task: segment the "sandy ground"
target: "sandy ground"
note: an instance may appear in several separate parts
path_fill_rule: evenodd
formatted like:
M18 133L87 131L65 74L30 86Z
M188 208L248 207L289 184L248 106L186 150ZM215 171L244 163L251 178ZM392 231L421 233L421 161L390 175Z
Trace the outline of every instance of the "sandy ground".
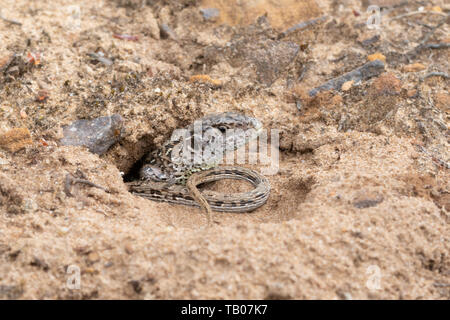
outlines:
M258 1L148 1L48 1L2 0L2 17L20 22L21 26L0 20L0 137L4 144L0 151L0 299L450 299L450 219L448 130L449 110L448 80L440 76L424 77L430 72L448 72L448 49L423 49L408 58L404 57L425 39L430 43L449 43L447 23L426 37L449 9L443 1L432 1L419 13L388 21L395 16L419 10L419 5L397 1L379 1L386 7L379 30L368 29L366 7L376 1ZM149 201L128 193L121 174L128 174L138 160L169 137L172 131L206 114L219 111L237 111L260 118L266 128L280 130L280 157L278 173L268 176L273 190L266 205L248 214L215 213L213 227L205 229L206 218L202 210ZM123 137L100 157L81 147L60 146L62 127L78 119L88 119L118 113L126 120ZM385 57L386 72L373 79L309 97L308 90L366 63L369 55L379 52ZM79 172L109 191L75 184L69 197L64 191L65 175ZM287 34L281 33L299 22L324 17L320 22ZM244 186L226 181L213 187L224 192L243 190ZM31 142L7 133L14 128L27 128L31 134ZM219 8L220 16L206 21L199 8ZM102 53L114 63L110 66L88 57L90 52ZM205 83L189 81L192 75L206 74ZM114 38L114 34L137 36L137 41ZM298 47L298 54L291 56L286 48ZM80 287L74 287L80 270ZM15 65L7 65L15 53ZM256 170L264 165L247 165Z

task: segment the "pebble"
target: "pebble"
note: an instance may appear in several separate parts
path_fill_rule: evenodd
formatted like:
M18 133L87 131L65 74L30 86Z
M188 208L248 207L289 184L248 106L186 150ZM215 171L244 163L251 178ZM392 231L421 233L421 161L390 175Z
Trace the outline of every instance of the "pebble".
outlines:
M134 253L134 249L132 244L128 242L126 244L125 242L124 249L127 254L131 254Z
M44 271L48 271L49 269L49 265L43 260L37 257L34 257L32 261L31 260L30 265L38 268L43 270Z
M220 10L216 8L201 8L200 11L202 14L204 19L207 20L215 20L219 17L220 13Z
M380 40L380 36L378 35L376 35L369 38L362 40L361 43L363 47L368 47L376 43Z
M331 90L332 89L336 90L340 90L345 82L353 80L355 82L366 80L378 75L384 71L385 65L383 61L379 60L375 60L369 62L358 68L343 75L336 78L332 79L317 87L309 91L309 96L315 96L318 92L323 91Z
M201 7L206 8L217 8L220 12L220 22L233 27L239 26L244 27L252 24L255 20L264 15L266 16L274 28L281 31L302 21L309 20L318 17L322 11L317 4L320 1L308 0L297 1L293 0L252 0L250 1L236 0L219 1L215 0L196 1L201 3Z
M202 75L197 75L191 76L189 80L192 83L196 83L194 82L209 84L215 87L219 87L223 84L222 83L220 80L212 79L209 75L205 75L201 74Z
M346 82L342 85L341 90L343 91L347 91L353 86L354 82L354 80L351 80Z
M0 287L0 298L4 299L8 298L7 299L15 300L22 296L24 291L23 290L22 286L10 285L1 284Z
M151 12L149 12L145 15L147 15L146 21L147 23L146 24L149 29L149 32L151 36L155 39L159 40L160 38L160 31L157 20Z
M294 60L300 50L300 46L296 43L291 41L281 41L276 37L280 34L272 28L266 16L260 16L255 23L243 29L238 37L233 37L229 42L225 43L221 46L207 46L203 52L204 63L211 65L218 64L225 62L234 68L243 69L242 72L248 74L248 80L252 82L257 82L269 88L281 75Z
M14 128L0 135L0 146L8 151L13 152L19 151L27 146L32 144L31 135L27 128Z
M318 24L318 23L326 21L328 17L327 16L324 16L310 20L301 22L296 24L288 29L282 33L281 32L280 38L283 37L284 37L291 33L295 31L298 31L304 29L309 26L312 25Z
M175 34L169 26L168 24L164 23L163 22L160 26L160 34L162 38L168 38L173 40L177 40L177 38Z
M410 98L417 97L418 93L417 89L411 89L407 91L407 96Z
M92 253L89 253L87 258L90 263L94 263L99 261L100 259L100 258L99 254L95 252L90 252Z
M403 1L404 0L370 0L366 1L363 1L364 5L365 3L367 7L373 5L375 5L381 7L392 7L400 5Z
M437 12L443 12L442 8L438 6L433 6L430 10L430 11Z
M27 198L28 199L24 199L23 204L23 209L28 212L32 212L37 210L38 209L38 205L37 204L34 200Z
M384 201L384 199L383 197L378 195L379 196L373 197L367 196L366 198L360 199L356 199L353 203L354 208L363 209L376 206Z
M109 148L120 139L123 129L123 118L117 114L101 117L90 120L78 120L69 125L63 127L63 134L64 136L61 140L61 144L67 146L85 146L93 153L100 155L104 154Z

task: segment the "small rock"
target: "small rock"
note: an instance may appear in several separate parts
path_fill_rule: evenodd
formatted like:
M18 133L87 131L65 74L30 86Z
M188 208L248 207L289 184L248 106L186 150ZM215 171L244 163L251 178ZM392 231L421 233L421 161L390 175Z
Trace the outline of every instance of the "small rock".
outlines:
M351 293L340 290L339 290L336 292L339 297L340 298L344 300L351 300L353 299Z
M363 5L363 8L367 8L368 6L375 5L380 7L381 8L385 7L383 8L393 7L399 5L404 1L402 0L364 0L362 1Z
M272 284L268 284L267 292L264 298L266 300L288 300L293 298L291 293L288 288L281 283L270 283Z
M90 252L87 257L87 258L90 263L94 263L99 261L100 259L100 257L97 252Z
M26 119L27 118L27 114L24 109L21 109L19 115L20 113L20 115L22 119Z
M386 62L386 57L382 54L378 52L368 56L368 60L371 61L379 60L385 62Z
M336 90L340 90L345 82L352 80L356 82L366 80L378 75L384 71L384 65L383 61L379 60L375 60L370 62L369 62L358 68L343 75L336 78L332 79L317 87L309 91L309 96L315 96L318 92L323 91L331 90L332 89Z
M0 147L1 147L11 152L15 152L24 148L28 145L32 144L31 135L27 128L14 128L0 135Z
M201 8L200 11L202 14L204 19L213 21L217 19L218 18L220 14L220 10L219 10L216 8Z
M435 97L435 102L437 107L443 111L446 112L450 112L450 95L449 93L445 91L440 91L442 92L437 92L434 97Z
M143 287L140 281L136 280L132 280L128 282L131 287L133 288L134 292L138 294L142 292Z
M123 118L117 114L101 117L90 120L78 120L69 125L63 127L63 134L64 136L61 140L61 144L67 146L85 146L92 152L100 155L104 153L115 143L120 139L123 129Z
M407 96L410 98L417 97L418 93L417 89L409 89L411 90L407 90Z
M0 285L0 298L15 300L22 296L24 291L23 290L20 286L10 285L2 285L4 284Z
M250 39L243 39L235 42L225 51L234 66L244 67L250 65L255 69L258 82L270 87L272 84L295 58L301 48L296 43L287 41L280 41L269 39L261 39L258 41L253 41Z
M339 105L343 103L343 99L341 95L337 94L335 95L331 98L329 103L331 107L334 107Z
M133 245L132 247L131 243L126 243L124 246L125 252L128 254L132 254L134 252Z
M171 28L170 28L168 24L164 23L163 22L160 26L160 34L161 38L168 39L176 40L177 38L175 34Z
M342 85L341 90L343 91L347 91L353 86L354 82L354 80L351 80L346 82Z
M293 62L300 50L300 46L296 43L291 41L281 41L276 38L280 35L272 28L266 16L260 16L255 23L247 27L243 28L241 32L222 46L208 46L204 48L202 56L201 63L211 66L223 63L228 63L232 68L241 69L243 73L246 73L246 78L251 82L258 82L264 86L269 87L275 82L288 67Z
M429 10L434 12L438 12L442 13L443 11L441 7L437 6L434 6Z
M250 57L255 66L257 71L258 81L268 86L269 86L278 78L280 74L294 59L297 55L300 49L299 45L293 42L275 41L268 41L267 46L258 48L254 51L250 52L251 56Z
M48 271L49 269L49 268L48 264L44 261L36 257L34 257L34 258L30 263L31 266L34 266L43 270L44 271Z
M86 54L94 60L92 61L97 61L102 63L108 66L111 66L114 62L110 59L104 56L105 55L101 52L95 53L96 52L91 52ZM92 73L94 72L89 72Z
M28 212L32 212L38 209L38 205L37 204L33 199L27 198L23 200L23 207L24 211Z
M427 68L422 64L420 63L414 63L403 67L403 71L406 72L416 72L421 71Z
M20 185L21 182L11 178L7 175L1 172L0 173L0 203L5 205L7 213L15 214L24 213L24 194L26 194L22 189Z
M389 72L381 75L376 79L373 82L370 88L371 95L398 95L400 92L402 87L402 83L393 73Z
M49 93L45 90L39 90L35 98L35 101L38 102L43 103L47 101L49 97Z
M367 200L362 200L354 203L354 207L361 209L366 208L373 207L377 205L382 201L377 200L373 200L365 199Z

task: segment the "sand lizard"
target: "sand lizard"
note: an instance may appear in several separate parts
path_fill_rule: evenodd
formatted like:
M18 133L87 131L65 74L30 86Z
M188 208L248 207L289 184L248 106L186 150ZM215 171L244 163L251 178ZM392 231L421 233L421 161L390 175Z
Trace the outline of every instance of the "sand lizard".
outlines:
M128 183L129 189L132 193L152 200L199 207L205 207L210 214L210 209L225 212L246 212L254 210L266 202L270 192L270 185L267 178L250 169L234 166L218 166L224 155L224 151L236 150L256 138L262 130L262 123L255 118L236 113L227 112L223 113L207 116L186 127L156 150L147 155L140 171L140 180ZM222 179L232 179L245 180L251 183L255 188L249 192L228 194L211 191L198 192L197 185ZM194 160L197 154L201 159Z

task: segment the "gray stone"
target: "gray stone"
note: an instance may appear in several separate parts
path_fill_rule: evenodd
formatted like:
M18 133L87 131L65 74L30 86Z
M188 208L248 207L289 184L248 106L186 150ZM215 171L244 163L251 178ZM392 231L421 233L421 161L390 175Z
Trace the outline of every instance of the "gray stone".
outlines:
M161 38L168 39L177 40L177 37L172 29L168 24L164 23L163 22L160 26L160 34Z
M374 199L365 199L357 201L353 203L354 207L359 208L357 209L362 209L376 206L382 202L383 202L384 199L381 197L380 198Z

